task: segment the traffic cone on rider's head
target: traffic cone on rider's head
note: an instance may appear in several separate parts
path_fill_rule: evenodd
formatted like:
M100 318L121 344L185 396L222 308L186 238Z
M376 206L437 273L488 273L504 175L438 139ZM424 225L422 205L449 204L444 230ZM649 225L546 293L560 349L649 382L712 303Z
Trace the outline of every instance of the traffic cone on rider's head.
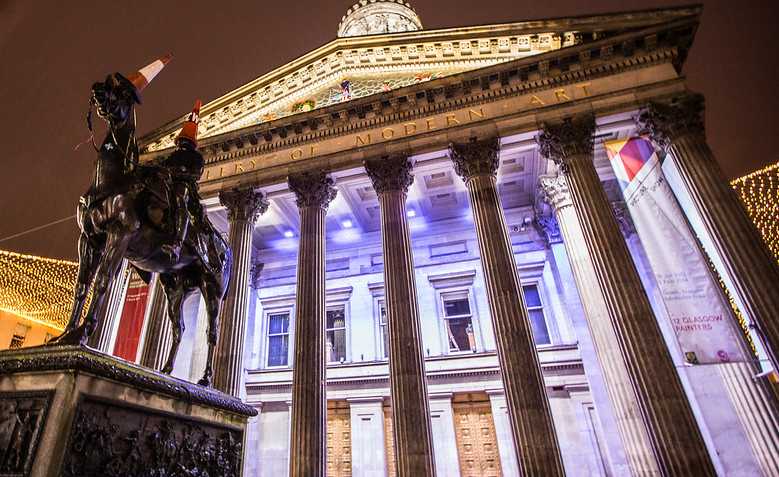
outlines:
M202 103L200 99L196 100L192 111L188 117L175 141L176 146L180 146L184 143L189 143L195 148L197 148L197 138L200 110Z
M172 58L172 54L168 54L145 66L139 70L127 76L127 78L135 87L138 93L139 93L150 83Z

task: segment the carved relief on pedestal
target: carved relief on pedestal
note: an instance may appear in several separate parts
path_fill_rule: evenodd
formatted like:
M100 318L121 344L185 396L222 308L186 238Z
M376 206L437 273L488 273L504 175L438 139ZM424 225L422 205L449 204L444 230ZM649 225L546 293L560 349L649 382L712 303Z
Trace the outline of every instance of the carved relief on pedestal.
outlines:
M596 128L594 115L586 114L566 119L558 123L543 123L540 134L536 138L542 156L555 162L563 173L567 173L568 167L565 161L572 157L582 155L593 155L593 134Z
M253 189L233 189L223 191L219 193L219 199L221 204L227 208L229 221L247 221L253 223L268 209L269 203L262 193Z
M636 119L642 134L646 134L663 150L667 149L676 138L686 134L705 136L704 117L704 96L699 94L689 94L674 98L669 103L652 102L642 110Z
M288 178L288 184L291 191L295 194L298 208L308 207L320 207L326 210L330 202L336 197L337 191L334 186L334 182L332 178L322 171L308 171L295 174L291 174Z
M29 475L36 452L46 421L46 416L52 395L48 390L40 392L16 392L0 394L0 450L0 475L11 477Z
M451 143L449 147L449 155L454 165L455 172L466 181L478 175L495 175L498 169L499 161L500 142L498 137L478 140L474 136L468 143Z
M208 423L179 418L140 408L116 405L92 399L85 399L80 404L73 424L61 476L76 477L91 475L215 475L227 477L238 477L241 473L243 436L241 431Z
M364 166L369 177L377 194L379 194L390 191L398 191L407 192L408 188L413 182L413 176L411 173L412 165L407 156L401 155L399 156L387 156L380 158L365 160Z

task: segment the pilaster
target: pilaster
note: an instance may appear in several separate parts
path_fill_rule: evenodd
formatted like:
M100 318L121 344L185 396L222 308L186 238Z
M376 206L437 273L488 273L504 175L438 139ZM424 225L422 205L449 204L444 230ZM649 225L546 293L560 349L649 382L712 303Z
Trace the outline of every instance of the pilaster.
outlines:
M468 191L474 219L503 382L520 471L525 475L564 475L562 460L529 319L520 285L505 218L498 196L496 184L499 150L499 138L478 141L474 138L466 144L450 144L450 154L455 170L464 180Z

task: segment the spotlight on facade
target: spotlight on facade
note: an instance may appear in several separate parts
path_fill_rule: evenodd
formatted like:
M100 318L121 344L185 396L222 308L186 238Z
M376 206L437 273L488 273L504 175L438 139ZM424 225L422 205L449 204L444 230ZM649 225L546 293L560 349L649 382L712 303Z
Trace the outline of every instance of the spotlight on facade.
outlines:
M353 224L351 220L347 219L342 221L342 226L345 228L352 228L353 226Z
M416 214L415 210L411 209L407 210L407 217L412 218L416 216Z
M287 238L292 238L294 236L294 232L290 230L286 230L283 235Z

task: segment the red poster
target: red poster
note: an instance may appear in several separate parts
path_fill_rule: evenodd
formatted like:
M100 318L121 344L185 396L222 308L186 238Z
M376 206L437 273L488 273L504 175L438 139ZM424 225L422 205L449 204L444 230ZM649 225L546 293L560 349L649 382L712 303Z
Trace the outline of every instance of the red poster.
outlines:
M149 287L142 281L138 275L133 272L130 277L130 281L126 295L123 309L115 343L113 355L131 361L135 361L140 338L141 330L142 330Z

